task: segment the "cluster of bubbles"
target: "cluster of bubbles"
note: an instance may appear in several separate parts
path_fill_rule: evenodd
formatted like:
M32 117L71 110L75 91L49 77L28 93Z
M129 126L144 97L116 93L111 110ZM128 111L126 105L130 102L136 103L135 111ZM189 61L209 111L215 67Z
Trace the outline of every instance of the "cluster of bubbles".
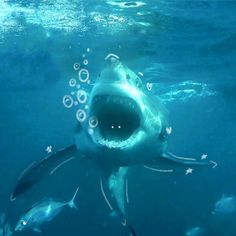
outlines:
M88 93L83 89L83 85L90 84L90 74L87 68L85 68L89 63L88 59L86 59L86 54L82 54L83 58L84 58L82 64L78 63L80 62L74 62L73 67L74 71L76 71L78 76L76 79L72 77L69 81L69 87L76 90L69 93L71 94L64 95L62 100L64 107L69 108L80 105L80 107L76 112L76 118L80 123L85 122L87 118L87 114L86 110L88 110L88 105L86 104L88 100ZM93 129L98 126L98 121L96 117L90 117L88 120L90 131L89 133L92 134L93 132L92 128ZM87 53L89 53L91 48L87 48Z
M120 1L112 1L108 0L107 3L111 5L120 7L121 8L136 8L141 7L146 5L147 4L141 1L124 1L118 2Z

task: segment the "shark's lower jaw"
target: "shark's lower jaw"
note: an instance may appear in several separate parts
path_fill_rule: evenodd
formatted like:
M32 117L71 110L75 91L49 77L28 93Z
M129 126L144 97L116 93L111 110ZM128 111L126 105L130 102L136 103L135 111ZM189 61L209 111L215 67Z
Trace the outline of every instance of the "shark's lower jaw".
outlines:
M92 104L91 108L94 116L98 119L98 126L95 133L94 137L97 143L103 146L110 148L122 148L130 146L134 141L136 134L140 127L141 119L140 114L140 110L137 104L133 99L129 97L109 95L96 95L92 100Z

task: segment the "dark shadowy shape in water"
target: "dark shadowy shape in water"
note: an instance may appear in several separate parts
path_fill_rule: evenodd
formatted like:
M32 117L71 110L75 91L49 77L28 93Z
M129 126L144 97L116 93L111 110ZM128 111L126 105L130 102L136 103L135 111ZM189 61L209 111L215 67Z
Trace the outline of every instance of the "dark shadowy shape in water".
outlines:
M12 81L11 88L16 89L22 88L27 89L32 89L40 87L46 84L48 85L52 83L57 82L60 78L58 69L53 61L53 59L49 52L43 51L40 49L36 49L29 52L22 52L18 51L6 52L5 54L1 54L0 57L3 58L0 65L0 72L3 79L3 84L5 80L6 81L12 80L13 77L15 81ZM21 65L22 61L24 61L24 66ZM7 88L3 85L4 89ZM14 82L17 80L17 83ZM14 70L11 69L14 68Z
M0 69L2 88L14 90L21 89L31 89L39 88L43 86L53 84L60 79L60 68L57 63L57 54L54 53L52 49L52 42L49 36L47 38L47 33L43 27L29 24L25 21L24 15L17 15L14 17L18 23L25 29L17 34L11 33L5 35L3 43L0 46L0 59L1 57Z
M213 214L220 216L230 215L236 213L236 201L235 196L231 195L223 195L215 204L214 209L212 213Z

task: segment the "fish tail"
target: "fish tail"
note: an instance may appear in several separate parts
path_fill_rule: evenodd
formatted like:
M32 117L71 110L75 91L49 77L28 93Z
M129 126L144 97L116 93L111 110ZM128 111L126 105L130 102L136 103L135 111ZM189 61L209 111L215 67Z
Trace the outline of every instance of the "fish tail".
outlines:
M130 236L137 236L137 235L134 229L131 225L127 224L128 229L130 234Z
M80 187L78 187L75 192L72 198L68 203L68 206L71 208L78 210L77 206L75 204L75 199L77 195L79 188Z
M126 218L123 218L121 222L122 226L126 227L127 228L129 232L129 236L137 236L136 232L132 225L131 225L127 222Z

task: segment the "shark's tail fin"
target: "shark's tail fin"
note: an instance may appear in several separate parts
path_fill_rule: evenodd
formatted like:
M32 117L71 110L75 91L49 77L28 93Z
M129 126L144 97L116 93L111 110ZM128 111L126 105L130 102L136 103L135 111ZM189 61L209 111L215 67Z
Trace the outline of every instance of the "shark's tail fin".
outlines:
M134 229L131 225L127 224L127 226L129 230L130 236L137 236L137 235Z
M125 218L123 218L123 220L121 222L122 225L127 228L129 232L129 236L137 236L137 235L133 227L131 227L133 226L129 224Z
M75 204L75 202L74 202L78 192L79 188L80 187L78 187L75 192L71 200L67 203L69 207L74 209L78 210L77 206Z

